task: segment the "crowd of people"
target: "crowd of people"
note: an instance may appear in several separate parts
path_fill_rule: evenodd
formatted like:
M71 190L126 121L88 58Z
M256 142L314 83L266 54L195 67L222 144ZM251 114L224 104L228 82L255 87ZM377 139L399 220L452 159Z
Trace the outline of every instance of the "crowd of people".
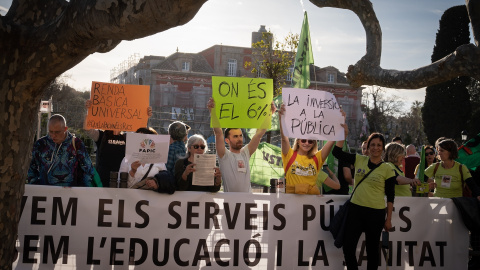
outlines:
M372 133L362 145L362 154L353 154L342 150L345 141L329 141L319 149L317 140L294 138L293 147L280 126L282 160L285 173L286 193L320 195L322 188L321 182L334 190L331 194L349 194L349 186L353 186L355 191L351 199L352 210L347 218L343 250L347 269L358 269L356 254L357 245L361 234L365 234L367 258L367 269L377 269L379 258L378 247L382 230L389 231L392 227L391 219L395 196L411 196L416 193L414 187L422 182L429 183L429 196L446 198L461 197L466 185L470 189L472 196L480 200L480 190L467 167L455 161L458 147L454 140L441 137L434 146L424 146L425 162L424 179L418 179L420 158L413 145L404 146L399 136L388 144L381 133ZM198 186L192 183L192 174L196 171L194 155L208 152L208 145L202 135L196 134L188 136L190 127L179 121L172 123L169 127L170 142L167 163L143 164L136 160L129 160L124 157L126 141L125 133L111 130L90 130L86 133L95 141L97 148L95 169L83 142L71 134L68 130L65 118L57 113L48 120L48 135L37 140L33 147L31 164L28 173L29 184L63 186L94 186L93 178L97 170L103 186L109 186L110 172L128 173L128 187L154 190L165 193L165 178L172 182L176 190L189 191L218 192L223 184L223 192L251 192L249 159L257 149L266 129L258 129L248 144L244 145L243 131L238 128L226 128L214 127L215 145L219 167L210 168L214 171L212 186ZM329 169L324 172L321 168L331 151L338 160L338 176ZM143 127L135 132L145 134L158 134L155 130L149 127ZM216 106L212 97L208 102L207 107L210 111ZM286 108L282 105L279 111L279 118L283 118ZM343 124L346 139L349 126ZM275 113L277 108L272 102L271 112ZM146 108L150 117L152 108ZM92 105L87 101L87 108Z

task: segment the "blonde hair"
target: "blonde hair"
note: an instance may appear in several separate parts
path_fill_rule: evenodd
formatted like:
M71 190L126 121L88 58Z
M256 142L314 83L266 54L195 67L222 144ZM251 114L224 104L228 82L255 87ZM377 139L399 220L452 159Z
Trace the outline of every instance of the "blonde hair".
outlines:
M385 149L384 156L383 158L385 162L388 162L395 163L400 155L405 155L405 146L401 144L393 142L388 144L387 144Z
M312 148L308 151L307 156L309 158L313 158L318 151L318 145L317 140L313 140L314 142ZM293 151L297 151L299 147L299 144L301 139L296 138L294 142L294 144L292 148Z

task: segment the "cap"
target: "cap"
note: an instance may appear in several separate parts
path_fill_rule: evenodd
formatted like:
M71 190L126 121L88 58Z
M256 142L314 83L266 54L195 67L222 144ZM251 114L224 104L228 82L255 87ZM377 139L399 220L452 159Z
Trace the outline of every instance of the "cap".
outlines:
M190 129L190 126L189 126L184 123L179 121L176 121L169 125L168 132L172 139L176 141L182 141L185 137Z

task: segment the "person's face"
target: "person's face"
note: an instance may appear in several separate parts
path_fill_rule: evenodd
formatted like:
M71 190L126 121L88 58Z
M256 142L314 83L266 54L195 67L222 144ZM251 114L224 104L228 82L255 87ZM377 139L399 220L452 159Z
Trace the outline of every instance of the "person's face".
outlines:
M243 138L242 131L239 129L231 129L229 133L228 138L226 138L226 141L229 145L231 149L240 150L243 146Z
M382 155L383 151L383 145L382 141L378 138L375 138L370 141L370 144L368 148L368 152L371 157L378 157Z
M362 155L368 155L367 143L363 143L361 147L362 149Z
M425 156L427 163L428 164L432 164L434 160L435 156L435 151L434 153L433 149L427 149L425 152Z
M65 140L66 136L67 127L65 127L59 122L50 122L48 126L48 134L53 141L57 144L60 144Z
M405 158L405 154L400 154L397 158L396 162L395 160L395 165L400 166L398 165L402 164Z
M297 141L299 145L299 149L306 153L307 153L311 150L314 145L315 140L299 139Z
M438 148L437 146L437 150L439 158L442 161L446 161L450 160L450 152L444 149L439 146Z
M199 141L193 144L189 147L189 152L192 154L204 154L205 150L205 144L201 141Z

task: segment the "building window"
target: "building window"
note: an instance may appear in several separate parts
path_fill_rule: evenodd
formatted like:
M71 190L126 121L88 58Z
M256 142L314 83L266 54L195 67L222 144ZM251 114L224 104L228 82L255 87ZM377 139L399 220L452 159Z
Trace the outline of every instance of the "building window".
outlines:
M256 76L257 78L261 78L265 76L263 74L262 72L262 68L264 64L264 61L260 61L256 63Z
M335 75L330 73L328 75L327 82L330 83L335 83Z
M235 77L236 76L237 66L237 60L235 59L228 59L228 69L227 76L231 76Z
M182 71L190 71L190 62L183 62L182 67Z
M286 81L287 81L291 82L293 78L294 70L293 66L292 68L288 68L287 76L286 77Z

